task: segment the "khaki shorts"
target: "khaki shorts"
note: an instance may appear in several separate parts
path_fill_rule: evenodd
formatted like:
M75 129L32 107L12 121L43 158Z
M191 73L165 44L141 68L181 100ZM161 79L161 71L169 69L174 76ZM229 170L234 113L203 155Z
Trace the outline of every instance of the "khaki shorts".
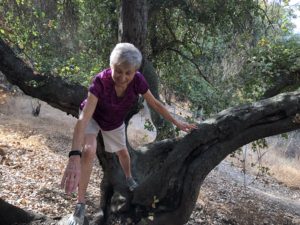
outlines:
M92 118L88 123L87 128L86 126L85 134L93 134L98 135L98 134L100 130L102 134L105 147L105 151L108 152L112 153L117 152L124 149L127 149L126 142L125 128L125 124L124 123L119 127L113 130L109 131L103 131L95 120Z

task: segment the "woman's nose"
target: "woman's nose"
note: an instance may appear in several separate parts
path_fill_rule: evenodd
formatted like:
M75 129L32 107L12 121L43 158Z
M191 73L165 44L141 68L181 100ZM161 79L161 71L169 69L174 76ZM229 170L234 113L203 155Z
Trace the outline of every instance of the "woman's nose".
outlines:
M125 81L125 75L124 74L120 74L119 78L121 81Z

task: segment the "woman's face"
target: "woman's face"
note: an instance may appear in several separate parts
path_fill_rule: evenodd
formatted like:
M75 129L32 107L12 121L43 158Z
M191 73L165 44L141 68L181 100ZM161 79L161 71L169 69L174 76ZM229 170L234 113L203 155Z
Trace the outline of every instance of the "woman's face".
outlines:
M133 79L136 72L136 70L134 66L128 65L127 64L123 65L122 64L120 65L113 65L111 66L112 72L112 78L116 85L119 86L127 86Z

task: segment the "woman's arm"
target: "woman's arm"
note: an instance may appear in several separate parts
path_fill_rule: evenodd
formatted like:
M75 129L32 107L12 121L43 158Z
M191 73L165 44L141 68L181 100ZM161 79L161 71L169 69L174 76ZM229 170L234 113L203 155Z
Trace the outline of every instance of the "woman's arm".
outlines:
M96 107L98 100L98 99L96 96L89 92L88 94L87 101L78 119L74 129L72 144L72 150L80 150L82 147L84 139L85 130L90 119L91 119Z
M195 124L191 124L185 123L181 121L175 119L164 106L164 105L155 98L152 94L150 90L148 90L143 96L145 100L146 100L148 105L161 115L167 120L171 122L181 130L187 132L191 130L196 128L196 126Z
M89 120L91 119L96 107L98 100L98 98L91 93L89 92L88 94L87 101L76 123L74 130L72 144L72 150L81 150L82 146L83 146L85 130L87 126ZM69 194L75 191L78 186L79 181L80 177L80 172L81 168L80 161L80 157L77 155L72 155L69 159L68 163L63 176L61 183L61 187L64 188L66 193Z

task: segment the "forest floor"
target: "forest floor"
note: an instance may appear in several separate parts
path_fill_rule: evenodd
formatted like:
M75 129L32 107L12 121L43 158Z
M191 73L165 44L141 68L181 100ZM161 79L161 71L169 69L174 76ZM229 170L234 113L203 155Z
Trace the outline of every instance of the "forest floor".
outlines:
M41 113L37 118L32 115L32 105L36 105L36 100L19 93L7 92L0 88L0 197L10 203L19 207L55 218L72 213L76 199L76 196L67 196L60 188L60 180L67 161L67 153L70 148L73 128L76 119L42 102ZM288 185L269 175L264 175L257 179L254 173L250 172L244 175L239 164L228 158L210 173L203 183L195 209L187 225L198 224L209 225L213 224L264 225L300 225L300 182L295 181L293 185ZM100 167L96 161L88 191L87 214L92 215L97 212L99 201L99 190L102 173ZM142 135L140 140L147 142L154 138L151 133ZM138 133L133 130L132 135Z

